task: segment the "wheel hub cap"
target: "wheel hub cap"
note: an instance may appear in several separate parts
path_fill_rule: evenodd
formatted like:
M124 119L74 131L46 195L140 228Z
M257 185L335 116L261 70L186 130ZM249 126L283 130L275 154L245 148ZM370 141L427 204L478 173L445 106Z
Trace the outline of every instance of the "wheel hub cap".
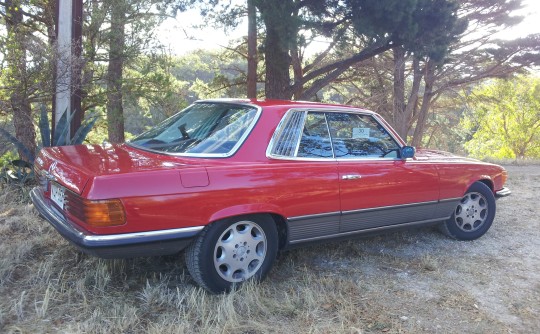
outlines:
M221 235L216 244L214 251L214 266L219 275L225 280L229 282L240 282L250 278L256 273L263 263L266 256L267 248L267 240L263 230L259 225L251 221L242 221L229 226Z
M461 200L455 211L455 222L460 229L466 232L472 232L477 230L483 226L487 219L488 213L488 209L487 201L483 195L477 192L472 192L466 194Z
M239 247L236 253L236 254L238 257L242 257L246 252L246 248L242 246L240 247Z

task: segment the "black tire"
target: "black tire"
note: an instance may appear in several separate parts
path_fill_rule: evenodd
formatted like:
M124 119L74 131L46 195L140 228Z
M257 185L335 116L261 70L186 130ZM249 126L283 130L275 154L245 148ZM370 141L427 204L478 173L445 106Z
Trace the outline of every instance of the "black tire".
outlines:
M494 194L488 186L481 182L476 182L472 184L456 207L451 217L446 222L441 225L441 231L448 236L458 240L474 240L484 235L490 228L494 219L496 210L496 204Z
M230 291L234 287L247 280L253 279L259 281L263 280L271 268L276 257L278 249L278 235L275 223L271 217L266 214L234 217L212 223L206 227L192 244L186 249L186 261L188 269L192 277L198 284L209 292L217 294Z

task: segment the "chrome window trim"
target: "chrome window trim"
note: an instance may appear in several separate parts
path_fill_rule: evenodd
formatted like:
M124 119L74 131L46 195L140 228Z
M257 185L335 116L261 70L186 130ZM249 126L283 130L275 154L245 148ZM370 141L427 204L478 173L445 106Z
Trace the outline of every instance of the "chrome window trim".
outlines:
M302 117L302 126L299 137L297 139L296 148L295 146L294 156L296 157L298 154L300 144L302 136L303 129L305 128L305 123L306 125L308 111L304 111Z
M357 108L337 107L326 108L318 107L311 108L292 108L286 111L275 130L267 147L266 156L269 159L292 161L316 161L320 162L325 161L333 161L337 162L342 161L401 161L402 159L398 157L393 158L379 157L337 158L335 156L331 134L327 119L326 122L327 129L330 137L333 156L332 158L317 157L296 157L300 141L298 140L295 156L284 156L273 154L271 152L276 141L278 132L279 134L282 126L283 127L289 113L294 112L305 112L304 119L304 127L307 113L311 111L316 112L323 112L344 113L359 114L372 117L372 118L376 123L384 128L388 134L395 142L400 149L404 146L401 140L397 140L393 132L388 129L379 119L380 116L374 112L364 109Z
M336 158L333 141L331 132L328 124L328 120L326 114L327 113L324 113L325 123L326 123L326 127L330 141L330 144L332 152L332 157L335 161L336 159Z
M401 138L396 137L395 134L395 129L380 115L376 113L373 113L372 116L379 125L380 125L387 130L387 132L391 137L398 145L400 149L407 145L406 141L405 141ZM385 124L389 124L387 125L392 128L392 131L389 131Z
M336 161L346 162L349 161L354 161L359 162L364 161L368 162L379 161L399 161L403 160L398 157L393 158L389 157L365 157L363 158L336 158Z
M258 122L262 113L262 107L250 103L246 103L240 102L233 100L229 101L213 100L204 100L200 101L197 101L193 104L207 103L220 104L228 104L242 106L248 106L256 109L256 114L253 119L251 123L239 140L235 145L229 152L225 153L181 153L165 152L151 149L140 146L127 141L126 144L130 146L141 150L169 156L184 157L207 158L225 158L233 156L238 151L252 131ZM174 117L175 114L170 117Z
M268 158L272 157L278 159L289 160L289 158L296 158L294 157L285 156L271 153L274 148L274 145L277 144L277 137L281 134L286 123L294 112L303 112L302 119L302 126L304 126L307 112L306 108L292 108L286 111L277 126L267 147L266 154ZM295 155L296 155L300 141L301 136L298 136L295 151Z

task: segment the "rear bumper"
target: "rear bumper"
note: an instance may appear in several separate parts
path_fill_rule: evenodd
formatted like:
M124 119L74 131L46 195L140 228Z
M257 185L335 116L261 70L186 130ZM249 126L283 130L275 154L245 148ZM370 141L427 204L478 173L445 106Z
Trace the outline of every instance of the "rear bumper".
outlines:
M121 234L97 235L84 230L68 220L59 212L54 208L49 200L44 197L40 187L35 187L30 193L32 201L39 214L43 217L64 237L84 252L88 254L104 258L125 258L145 256L166 255L176 253L188 246L204 227L202 226L155 231L151 231Z
M511 192L508 188L504 187L502 189L494 193L497 198L508 196L512 193Z

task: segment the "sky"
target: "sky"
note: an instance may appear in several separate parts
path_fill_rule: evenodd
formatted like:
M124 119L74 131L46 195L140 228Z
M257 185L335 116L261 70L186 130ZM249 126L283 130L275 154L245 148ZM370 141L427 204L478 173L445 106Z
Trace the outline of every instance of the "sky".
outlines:
M247 21L240 25L236 30L226 33L221 29L217 29L210 27L193 29L192 26L200 24L203 20L197 10L191 10L180 14L174 19L167 19L158 31L158 39L168 47L170 53L178 55L184 54L197 49L218 49L221 47L226 46L231 39L237 39L247 34ZM523 0L524 8L515 14L527 16L519 25L502 32L498 37L506 39L513 39L525 36L534 33L540 33L540 0ZM318 43L314 43L310 50L306 50L308 54L323 49L327 42L321 39Z

